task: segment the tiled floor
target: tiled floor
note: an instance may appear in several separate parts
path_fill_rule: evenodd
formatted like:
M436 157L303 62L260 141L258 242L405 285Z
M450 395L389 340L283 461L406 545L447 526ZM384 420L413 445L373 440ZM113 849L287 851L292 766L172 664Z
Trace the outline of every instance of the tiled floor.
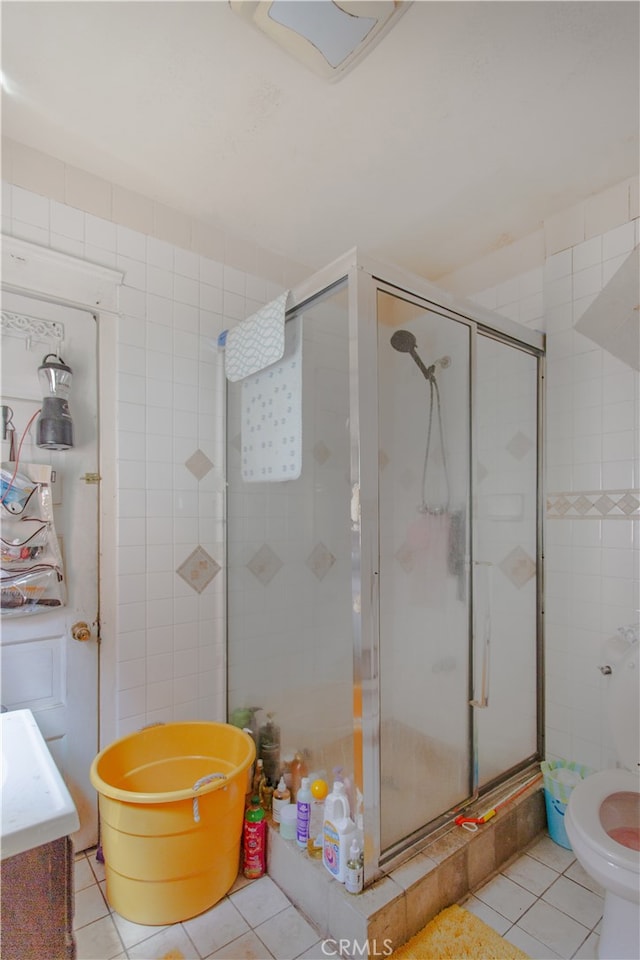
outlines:
M296 909L268 876L252 882L240 878L228 895L211 910L189 921L162 928L137 925L110 911L104 895L104 868L95 860L95 852L90 851L75 858L75 928L78 960L215 960L295 960L324 960L333 953L334 946L324 944L312 926ZM592 960L597 956L598 932L603 906L602 891L589 879L571 853L545 836L467 899L462 904L535 960L575 959Z

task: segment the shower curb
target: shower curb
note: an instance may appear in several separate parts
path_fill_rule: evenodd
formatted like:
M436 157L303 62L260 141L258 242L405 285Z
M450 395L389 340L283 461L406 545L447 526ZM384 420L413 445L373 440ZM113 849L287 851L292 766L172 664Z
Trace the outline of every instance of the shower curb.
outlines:
M437 837L426 840L412 857L391 870L358 895L352 895L328 874L321 861L312 859L293 842L282 838L277 827L270 823L268 843L268 874L294 904L318 930L321 936L332 941L351 943L359 952L366 941L370 956L384 956L408 940L441 910L460 900L500 870L505 863L531 845L547 828L542 783L538 781L473 833L451 823L437 832ZM478 811L487 809L487 798L476 804Z

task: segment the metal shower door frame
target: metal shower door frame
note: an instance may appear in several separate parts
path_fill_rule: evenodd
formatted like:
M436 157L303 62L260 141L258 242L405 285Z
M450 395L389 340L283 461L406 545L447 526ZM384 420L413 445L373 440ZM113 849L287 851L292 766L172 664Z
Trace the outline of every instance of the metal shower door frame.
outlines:
M470 456L471 512L475 485L474 441L475 340L480 331L538 356L538 535L537 556L539 612L542 598L542 392L544 335L447 293L420 277L362 255L354 248L291 290L287 320L304 310L305 306L329 296L346 281L348 300L350 470L351 474L352 616L354 709L354 785L362 797L365 850L364 879L366 885L382 875L381 863L401 862L412 841L411 837L406 848L386 854L381 848L380 795L379 540L377 329L377 290L411 299L416 305L467 325L472 330L470 349ZM538 663L542 666L541 611L538 618ZM538 742L542 746L542 699L539 695ZM478 792L477 776L474 772L472 794Z

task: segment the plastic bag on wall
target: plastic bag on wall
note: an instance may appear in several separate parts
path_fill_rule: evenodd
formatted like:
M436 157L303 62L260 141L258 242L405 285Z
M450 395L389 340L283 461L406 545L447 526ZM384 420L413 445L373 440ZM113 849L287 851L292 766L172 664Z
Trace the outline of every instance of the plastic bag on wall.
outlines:
M22 464L20 473L12 478L14 464L2 464L2 503L0 509L1 564L0 569L0 611L3 618L44 612L49 608L63 606L66 600L62 557L54 525L53 508L50 484L52 467L41 464Z

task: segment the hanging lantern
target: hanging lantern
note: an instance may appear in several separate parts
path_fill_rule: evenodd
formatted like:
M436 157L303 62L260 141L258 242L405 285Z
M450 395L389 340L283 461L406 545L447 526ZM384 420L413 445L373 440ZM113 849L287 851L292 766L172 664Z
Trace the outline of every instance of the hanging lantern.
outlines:
M72 370L62 359L54 354L48 354L43 359L42 364L38 369L38 375L43 391L42 409L37 424L36 442L38 447L55 450L64 450L73 447L73 425L68 405L72 376Z

